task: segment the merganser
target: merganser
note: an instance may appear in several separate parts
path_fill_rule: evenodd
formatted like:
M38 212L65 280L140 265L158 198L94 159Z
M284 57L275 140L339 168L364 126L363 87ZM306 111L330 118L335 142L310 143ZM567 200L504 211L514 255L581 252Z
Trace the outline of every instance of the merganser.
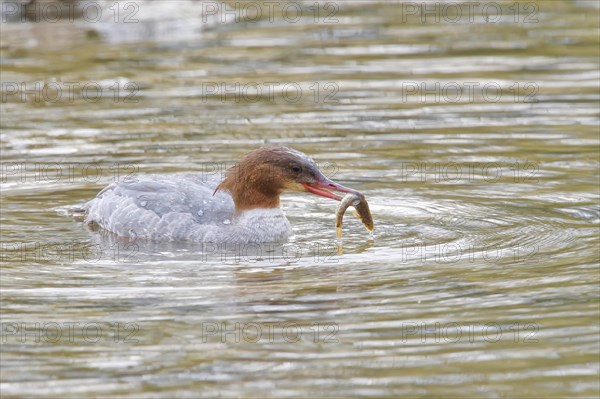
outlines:
M189 173L170 175L148 175L112 183L99 192L96 197L84 205L86 223L103 228L119 236L155 240L182 240L217 243L265 243L286 241L291 234L291 227L280 206L280 195L285 191L309 192L316 195L340 201L343 197L333 191L363 196L357 191L343 186L324 176L314 161L302 152L282 146L270 146L256 149L245 155L238 164L228 170L223 181L209 180L202 173Z

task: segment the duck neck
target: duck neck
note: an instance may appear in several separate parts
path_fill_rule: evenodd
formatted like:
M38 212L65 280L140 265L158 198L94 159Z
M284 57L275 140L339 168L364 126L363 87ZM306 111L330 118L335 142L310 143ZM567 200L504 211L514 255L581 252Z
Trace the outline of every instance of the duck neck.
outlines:
M268 175L257 173L250 174L244 173L242 169L238 168L232 173L228 173L227 177L218 185L216 191L224 190L229 192L233 199L235 206L235 213L238 214L245 211L256 209L266 209L279 208L281 189L274 184L272 180L268 179Z
M279 195L270 195L251 189L247 189L245 190L241 190L231 193L235 206L235 211L237 215L245 211L257 209L270 209L279 208L280 204L280 200Z

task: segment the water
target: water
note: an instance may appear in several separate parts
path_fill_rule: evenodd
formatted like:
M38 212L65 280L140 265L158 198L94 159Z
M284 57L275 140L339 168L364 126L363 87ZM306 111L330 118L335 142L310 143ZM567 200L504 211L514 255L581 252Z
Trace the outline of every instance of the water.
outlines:
M504 16L498 23L480 18L421 23L407 3L359 2L320 4L318 18L308 2L299 21L281 13L256 23L221 12L184 2L139 2L131 10L119 3L119 21L134 10L138 23L115 23L107 7L97 23L80 18L34 22L14 17L2 26L2 270L2 394L7 397L188 397L207 396L270 397L313 396L596 397L599 392L599 208L598 7L596 2L562 1L527 3L501 2ZM195 171L211 176L219 174L250 149L266 144L285 144L312 155L331 178L366 193L375 220L376 232L371 238L354 217L346 215L343 243L335 241L334 202L303 194L287 194L282 202L296 234L289 244L267 248L214 248L197 244L132 242L87 229L66 210L93 197L107 182L139 173ZM46 94L34 82L46 82Z

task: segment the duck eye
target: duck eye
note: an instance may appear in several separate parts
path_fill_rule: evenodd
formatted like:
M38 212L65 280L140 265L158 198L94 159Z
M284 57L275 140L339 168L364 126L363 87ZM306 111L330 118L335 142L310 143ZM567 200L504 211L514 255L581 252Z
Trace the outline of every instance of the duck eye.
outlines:
M295 165L293 166L291 167L293 168L291 168L294 173L300 173L301 169L299 166Z

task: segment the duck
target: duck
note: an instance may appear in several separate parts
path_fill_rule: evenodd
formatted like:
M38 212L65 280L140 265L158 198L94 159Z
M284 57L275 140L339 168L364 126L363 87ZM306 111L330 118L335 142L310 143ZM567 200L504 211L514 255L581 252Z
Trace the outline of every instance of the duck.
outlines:
M283 146L269 146L255 149L243 156L237 164L226 171L224 179L200 172L190 172L174 174L148 174L113 182L104 188L91 200L84 204L84 222L89 226L103 229L121 237L161 241L186 241L218 243L277 243L286 242L292 234L292 228L280 205L280 195L285 192L304 192L338 201L342 201L343 194L362 195L357 191L334 182L323 174L314 160L303 152Z

